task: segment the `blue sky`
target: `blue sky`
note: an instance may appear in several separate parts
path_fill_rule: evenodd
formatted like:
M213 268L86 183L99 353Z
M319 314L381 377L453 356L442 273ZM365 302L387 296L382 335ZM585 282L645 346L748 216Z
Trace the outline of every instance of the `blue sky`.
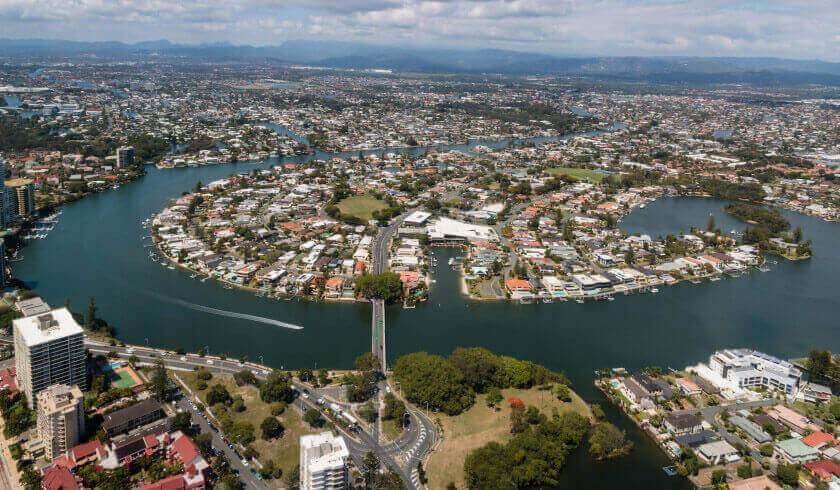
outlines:
M840 61L840 0L492 0L0 0L0 37L86 40L114 40L130 42L159 39L188 43L227 42L238 44L270 45L291 39L359 41L377 44L473 48L493 47L565 55L619 55L769 56Z

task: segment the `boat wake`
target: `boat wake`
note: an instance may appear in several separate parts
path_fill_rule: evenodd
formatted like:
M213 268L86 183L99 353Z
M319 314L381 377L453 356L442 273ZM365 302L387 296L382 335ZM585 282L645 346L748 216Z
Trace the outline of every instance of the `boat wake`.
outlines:
M147 291L147 293L161 300L172 304L176 304L191 309L219 316L234 318L243 319L293 330L303 330L304 327L297 325L265 317L214 308L194 303L179 299L168 297Z

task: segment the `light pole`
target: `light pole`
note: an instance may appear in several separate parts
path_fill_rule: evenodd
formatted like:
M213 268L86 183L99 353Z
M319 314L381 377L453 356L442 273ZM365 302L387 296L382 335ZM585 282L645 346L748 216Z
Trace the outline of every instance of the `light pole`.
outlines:
M149 347L149 339L147 338L143 339L145 340L146 347Z
M264 365L263 358L263 357L261 354L259 357L260 361L260 365Z

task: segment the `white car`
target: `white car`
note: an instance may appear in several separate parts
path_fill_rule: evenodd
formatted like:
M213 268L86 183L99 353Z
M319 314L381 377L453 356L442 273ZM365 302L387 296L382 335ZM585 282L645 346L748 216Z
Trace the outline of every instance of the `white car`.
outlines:
M209 359L206 362L207 364L212 365L214 364L214 361Z
M185 361L187 360L185 356L181 356L180 359L181 361Z

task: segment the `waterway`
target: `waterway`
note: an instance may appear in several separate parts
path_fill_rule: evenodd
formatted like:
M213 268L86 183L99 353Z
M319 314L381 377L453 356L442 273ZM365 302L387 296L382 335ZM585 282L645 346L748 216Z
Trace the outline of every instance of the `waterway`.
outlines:
M601 402L611 419L628 430L638 447L630 456L617 462L592 463L583 451L574 452L562 477L564 488L689 488L684 479L666 477L660 469L667 462L654 446L606 402L591 384L595 368L622 366L633 369L649 365L679 368L706 358L711 351L725 347L753 347L784 357L798 356L817 346L840 352L836 323L840 302L836 287L840 271L840 226L786 211L794 226L801 225L813 243L814 259L801 262L778 261L771 270L699 285L686 284L662 288L660 293L616 297L614 302L565 303L529 305L470 302L460 298L457 273L447 267L447 259L461 252L454 250L437 250L438 262L428 303L410 311L393 306L387 310L389 360L418 349L445 354L458 346L482 345L494 351L538 362L566 373L585 400ZM14 274L56 307L69 300L76 311L84 311L89 297L95 296L101 316L114 324L125 342L194 350L206 346L211 353L245 356L279 367L348 367L358 354L370 348L370 306L362 304L331 304L263 299L244 291L228 290L211 281L202 283L182 271L167 269L149 259L141 222L200 180L206 183L230 174L277 164L277 159L265 162L166 170L149 169L148 176L114 191L93 195L65 207L61 220L46 239L33 241L23 250L24 260L14 263ZM663 198L623 219L621 226L628 231L659 235L705 225L711 211L722 230L742 229L743 225L722 213L724 202L715 200ZM277 322L303 326L303 330L285 328ZM282 161L303 161L312 156L290 158ZM278 322L256 321L247 314Z

